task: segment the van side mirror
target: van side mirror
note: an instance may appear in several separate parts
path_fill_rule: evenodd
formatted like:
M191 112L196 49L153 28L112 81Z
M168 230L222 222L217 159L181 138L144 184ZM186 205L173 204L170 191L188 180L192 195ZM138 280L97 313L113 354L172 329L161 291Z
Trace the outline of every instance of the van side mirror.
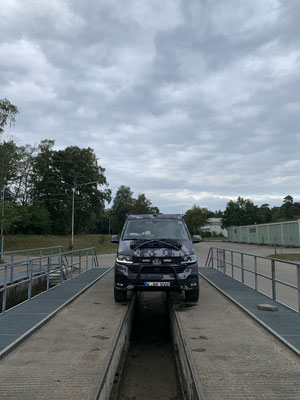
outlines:
M112 235L110 242L113 243L119 243L119 240L118 235Z
M201 235L193 235L192 240L193 243L198 243L202 241L202 239Z

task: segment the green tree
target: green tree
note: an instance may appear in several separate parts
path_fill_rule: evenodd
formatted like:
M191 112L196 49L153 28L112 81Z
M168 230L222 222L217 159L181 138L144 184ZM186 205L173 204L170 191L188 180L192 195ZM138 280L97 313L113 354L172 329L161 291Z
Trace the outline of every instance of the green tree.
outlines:
M118 189L113 200L113 203L110 211L111 219L111 227L113 233L120 233L126 219L126 215L133 212L134 205L135 201L133 197L133 193L130 188L130 187L122 185Z
M275 222L286 221L291 220L295 220L300 218L300 203L298 202L294 202L293 197L289 195L283 198L283 204L279 207L274 207L272 215L272 221Z
M92 227L96 226L97 221L105 207L105 202L111 201L111 191L106 188L101 191L97 189L97 184L89 185L82 185L88 182L93 182L97 181L100 186L108 186L104 173L105 169L98 165L98 161L92 148L86 148L82 149L76 146L70 146L63 150L54 150L54 141L49 140L45 140L40 143L37 156L34 159L33 166L34 198L44 205L48 211L50 215L52 223L52 232L56 234L64 234L71 230L72 193L74 187L76 188L75 195L75 232L89 232Z
M201 226L202 227L207 224L208 218L208 214L209 212L207 208L202 208L195 205L193 205L193 207L186 212L185 217L185 221L191 234L191 235L200 234L201 230Z
M8 122L12 125L15 123L15 119L16 115L18 112L18 108L9 101L8 99L4 98L5 99L0 99L0 134L4 131L4 127L6 126Z
M131 211L137 214L150 214L159 213L159 209L157 207L153 206L150 200L146 198L145 194L139 194L137 198L138 199L134 199L133 210Z
M249 225L262 222L258 210L258 208L251 200L242 198L243 197L238 197L237 201L233 201L231 200L228 202L221 221L223 228L227 228L231 226L236 226Z
M122 185L118 189L114 198L112 206L110 210L110 216L112 232L115 233L120 233L126 219L126 215L130 213L139 214L150 214L159 213L159 209L157 207L153 206L150 200L146 198L145 194L139 194L136 200L133 196L133 193L130 188L130 187Z
M260 223L268 223L272 221L272 211L269 204L264 204L260 207L258 208L258 212Z

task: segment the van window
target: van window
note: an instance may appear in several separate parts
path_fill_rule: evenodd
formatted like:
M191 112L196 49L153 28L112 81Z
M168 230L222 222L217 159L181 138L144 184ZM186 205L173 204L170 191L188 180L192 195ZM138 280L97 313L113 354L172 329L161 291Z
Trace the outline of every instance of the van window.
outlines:
M182 220L162 219L138 219L136 220L128 220L125 227L122 238L123 240L142 239L164 239L185 240L189 240L187 229L184 224Z

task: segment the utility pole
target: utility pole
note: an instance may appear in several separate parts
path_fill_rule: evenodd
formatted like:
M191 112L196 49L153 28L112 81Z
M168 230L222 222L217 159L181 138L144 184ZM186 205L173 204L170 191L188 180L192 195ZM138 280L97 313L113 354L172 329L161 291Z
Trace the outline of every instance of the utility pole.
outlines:
M0 253L0 258L1 260L2 256L4 249L4 213L5 189L5 185L3 185L2 192L2 201L1 218L1 244L0 248L1 254Z
M74 226L75 202L75 193L78 187L85 185L89 185L97 183L99 183L99 181L91 181L93 182L88 182L80 184L74 186L72 190L73 190L72 199L72 235L71 244L73 250L74 244Z

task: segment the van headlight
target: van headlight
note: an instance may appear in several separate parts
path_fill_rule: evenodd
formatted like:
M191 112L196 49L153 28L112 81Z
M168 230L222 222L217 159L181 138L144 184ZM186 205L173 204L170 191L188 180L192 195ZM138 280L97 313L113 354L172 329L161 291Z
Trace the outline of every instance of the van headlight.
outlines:
M195 254L191 255L185 256L182 258L181 264L189 264L197 262L197 258Z
M131 256L127 256L118 254L116 260L117 263L122 264L127 264L125 265L133 264L133 261Z

